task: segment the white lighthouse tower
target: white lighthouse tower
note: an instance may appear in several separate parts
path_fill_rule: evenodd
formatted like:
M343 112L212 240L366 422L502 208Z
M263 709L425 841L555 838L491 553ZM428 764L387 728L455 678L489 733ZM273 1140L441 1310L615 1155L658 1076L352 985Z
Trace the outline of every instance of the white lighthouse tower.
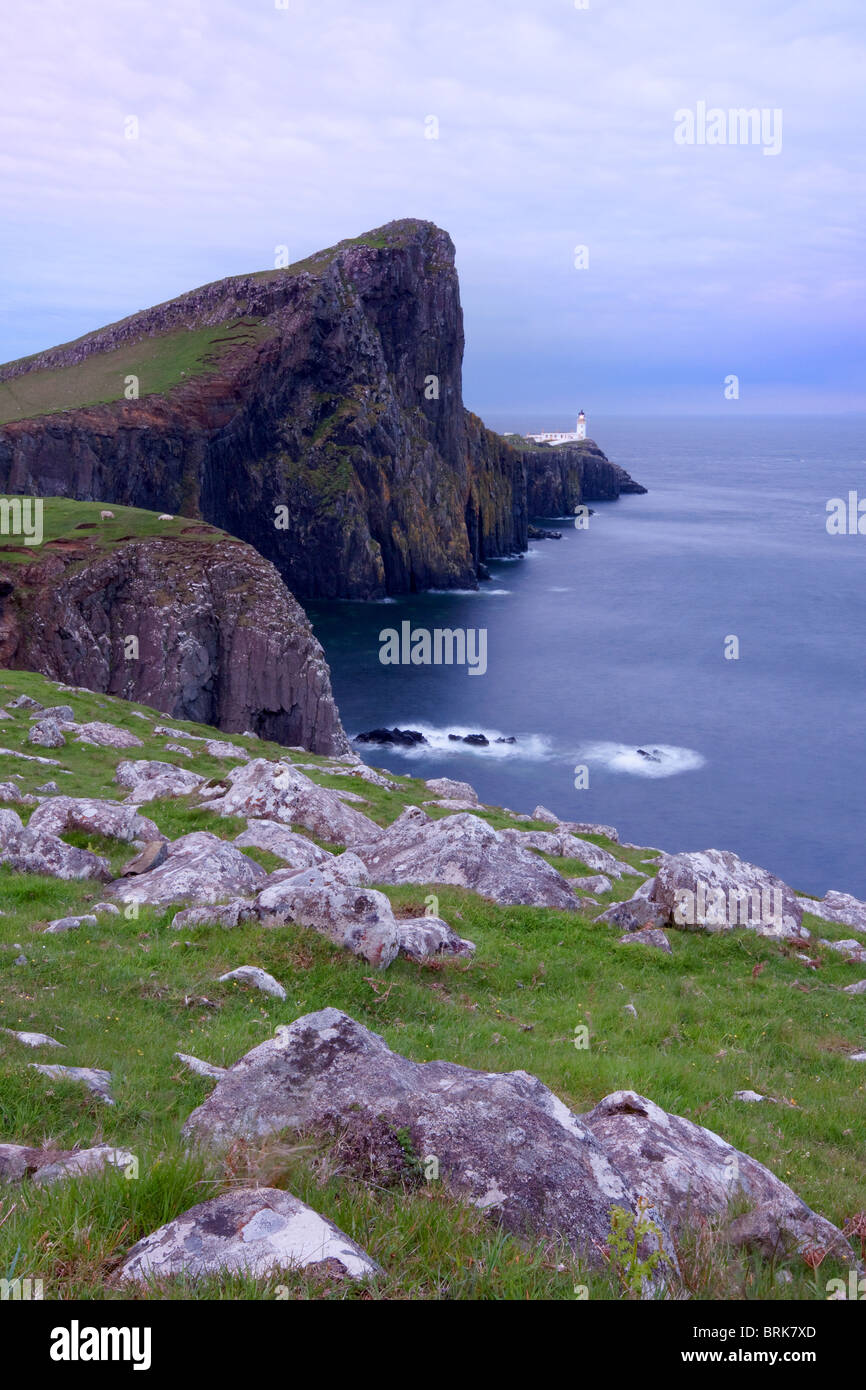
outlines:
M586 439L586 416L582 409L577 416L575 432L544 432L532 434L528 434L524 437L535 442L553 445L563 445Z

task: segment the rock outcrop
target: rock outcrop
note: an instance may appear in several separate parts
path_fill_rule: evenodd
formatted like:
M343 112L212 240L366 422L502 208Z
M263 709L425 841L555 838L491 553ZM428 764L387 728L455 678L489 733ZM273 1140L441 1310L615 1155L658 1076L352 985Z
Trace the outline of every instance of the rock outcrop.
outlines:
M456 1194L499 1219L506 1228L563 1239L595 1266L602 1266L613 1204L635 1211L634 1190L582 1122L541 1082L524 1072L484 1073L443 1061L416 1063L390 1050L382 1038L337 1009L328 1008L295 1020L241 1058L218 1082L208 1099L191 1114L184 1131L191 1142L223 1148L239 1137L255 1138L287 1130L323 1128L342 1118L369 1125L382 1123L408 1131L415 1155L436 1157L440 1177ZM662 1221L658 1229L670 1258L667 1276L676 1275L676 1261ZM656 1274L645 1291L660 1290L667 1280Z
M511 445L462 407L463 321L450 236L430 223L406 218L312 256L295 266L217 281L60 347L0 368L0 488L8 492L123 503L205 519L254 544L299 596L372 598L433 587L472 587L485 557L525 549L529 514L636 489L631 479L589 444L574 458ZM196 333L201 355L181 369L178 339ZM91 378L116 363L104 395L94 397ZM28 400L53 400L55 411L26 417ZM139 399L123 398L128 374L139 380Z
M106 548L84 523L61 540L47 541L26 563L5 563L0 549L0 666L38 671L52 679L147 704L174 718L207 723L233 733L251 731L262 737L323 754L341 754L349 749L332 695L328 667L305 614L271 565L249 545L193 525L170 537L132 537ZM34 727L34 740L50 748L58 745L44 721ZM102 730L95 724L78 735L82 741L105 742ZM53 500L44 503L49 519Z

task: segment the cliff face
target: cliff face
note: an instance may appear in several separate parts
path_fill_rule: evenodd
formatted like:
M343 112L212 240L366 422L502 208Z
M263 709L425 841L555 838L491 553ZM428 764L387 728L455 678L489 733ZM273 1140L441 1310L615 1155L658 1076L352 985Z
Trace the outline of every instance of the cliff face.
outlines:
M289 268L217 282L52 351L0 369L8 423L0 429L0 490L111 501L203 518L247 540L276 565L292 591L302 597L374 597L435 587L471 587L484 557L525 548L527 516L552 510L554 464L536 463L536 451L515 450L462 408L463 327L452 240L429 222L399 221ZM559 490L571 496L577 467L582 501L615 494L631 481L599 453L574 465ZM130 374L140 379L140 399L122 398ZM28 401L42 401L51 413L37 414ZM191 344L201 344L200 357L192 362Z
M622 493L645 493L646 489L632 479L624 469L608 460L594 440L588 439L572 445L534 446L525 452L527 475L527 502L530 515L543 516L559 516L573 511L576 505L593 501L614 500Z
M249 546L226 537L207 545L194 524L186 534L170 538L132 538L107 551L88 535L49 541L26 563L0 562L0 666L39 671L49 678L147 704L173 718L209 723L229 732L253 731L262 737L329 755L349 750L332 695L327 663L306 617L273 568ZM129 637L137 639L138 653L130 655Z

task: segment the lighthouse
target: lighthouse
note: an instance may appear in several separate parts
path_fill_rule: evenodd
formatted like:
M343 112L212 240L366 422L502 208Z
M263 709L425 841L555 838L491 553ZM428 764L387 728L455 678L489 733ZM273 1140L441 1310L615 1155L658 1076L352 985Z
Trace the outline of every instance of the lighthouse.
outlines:
M534 442L552 445L565 445L586 439L586 416L582 409L577 416L575 432L543 432L525 435L524 437Z

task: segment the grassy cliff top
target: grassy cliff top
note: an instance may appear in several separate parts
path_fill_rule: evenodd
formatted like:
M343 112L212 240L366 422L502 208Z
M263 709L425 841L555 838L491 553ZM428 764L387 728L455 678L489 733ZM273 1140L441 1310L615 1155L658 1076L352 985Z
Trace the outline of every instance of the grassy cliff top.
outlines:
M64 344L0 365L0 425L70 410L123 401L129 376L138 378L138 398L167 393L197 377L216 372L234 350L254 347L274 332L265 315L244 309L244 303L260 287L305 275L321 276L342 253L361 248L378 250L403 248L428 232L440 232L432 223L404 218L340 242L285 267L229 277L211 282ZM118 346L112 345L117 336L125 339ZM80 360L56 361L77 356Z
M34 517L33 507L36 500L42 500L42 538L40 544L24 544L24 535L0 534L0 567L35 564L48 550L74 557L79 551L82 558L110 552L130 540L155 539L191 540L207 545L236 539L221 529L191 518L176 516L165 522L157 512L110 503L84 502L58 497L41 499L6 499L13 506L16 501L29 502L31 523ZM104 510L112 511L114 517L103 520L100 513Z
M479 947L474 959L415 965L402 958L376 978L367 964L302 926L170 929L174 911L142 907L137 918L99 917L97 926L44 936L49 919L85 911L101 897L100 884L17 874L0 864L0 1027L49 1033L68 1048L61 1054L31 1049L0 1032L1 1141L64 1146L107 1142L133 1150L140 1164L135 1182L116 1172L41 1189L18 1188L0 1226L0 1269L45 1279L45 1298L118 1298L105 1281L133 1242L190 1206L237 1183L286 1187L356 1238L385 1268L372 1297L402 1299L574 1299L574 1284L587 1284L592 1299L620 1296L611 1278L584 1270L565 1250L504 1235L479 1212L458 1204L438 1183L370 1187L316 1138L237 1147L225 1161L183 1153L180 1126L212 1084L185 1071L173 1056L177 1050L226 1066L296 1016L329 1006L343 1009L415 1061L442 1058L482 1070L526 1069L580 1113L616 1089L633 1089L709 1128L765 1163L815 1208L838 1224L863 1207L864 1072L845 1055L864 1042L863 999L840 992L858 976L837 953L814 946L821 970L806 968L793 945L748 933L669 932L673 954L617 943L619 933L583 912L500 906L457 887L435 885L441 915ZM190 740L191 758L166 750L178 737L154 732L166 723L187 735L216 733L107 696L60 687L33 673L0 671L0 778L31 794L50 777L65 794L120 798L113 771L122 758L159 758L214 778L236 765ZM790 1284L777 1283L775 1267L726 1248L706 1232L682 1253L687 1284L695 1298L825 1298L825 1280L838 1272L829 1258L816 1274L792 1256ZM245 737L219 734L240 750L301 764L314 782L363 795L363 811L383 825L431 795L422 782L392 775L396 791L337 775L346 765ZM37 749L25 742L32 714L7 707L22 692L46 705L71 704L77 721L104 720L135 732L144 746L123 751L68 742L62 749ZM369 1298L370 1290L306 1272L264 1279L174 1280L143 1297L268 1299L281 1284L292 1298ZM193 797L147 803L142 809L171 838L201 828L231 839L244 824L196 807ZM41 1077L26 1064L59 1058L67 1064L110 1069L116 1106L105 1107L81 1088ZM256 964L275 975L289 993L285 1003L217 977L241 964ZM422 914L428 886L383 887L398 914ZM116 872L130 855L130 847L73 833L63 838L109 856ZM594 839L649 874L654 853ZM747 1087L795 1104L742 1105L732 1095ZM805 919L816 934L839 940L851 929ZM518 823L495 807L479 813L497 828ZM600 904L630 895L637 880L623 878ZM590 872L578 861L551 860L570 877ZM575 1028L589 1027L589 1049L574 1047ZM22 761L15 753L49 755L56 764ZM273 855L248 850L266 868L278 867ZM28 807L0 800L27 820Z

